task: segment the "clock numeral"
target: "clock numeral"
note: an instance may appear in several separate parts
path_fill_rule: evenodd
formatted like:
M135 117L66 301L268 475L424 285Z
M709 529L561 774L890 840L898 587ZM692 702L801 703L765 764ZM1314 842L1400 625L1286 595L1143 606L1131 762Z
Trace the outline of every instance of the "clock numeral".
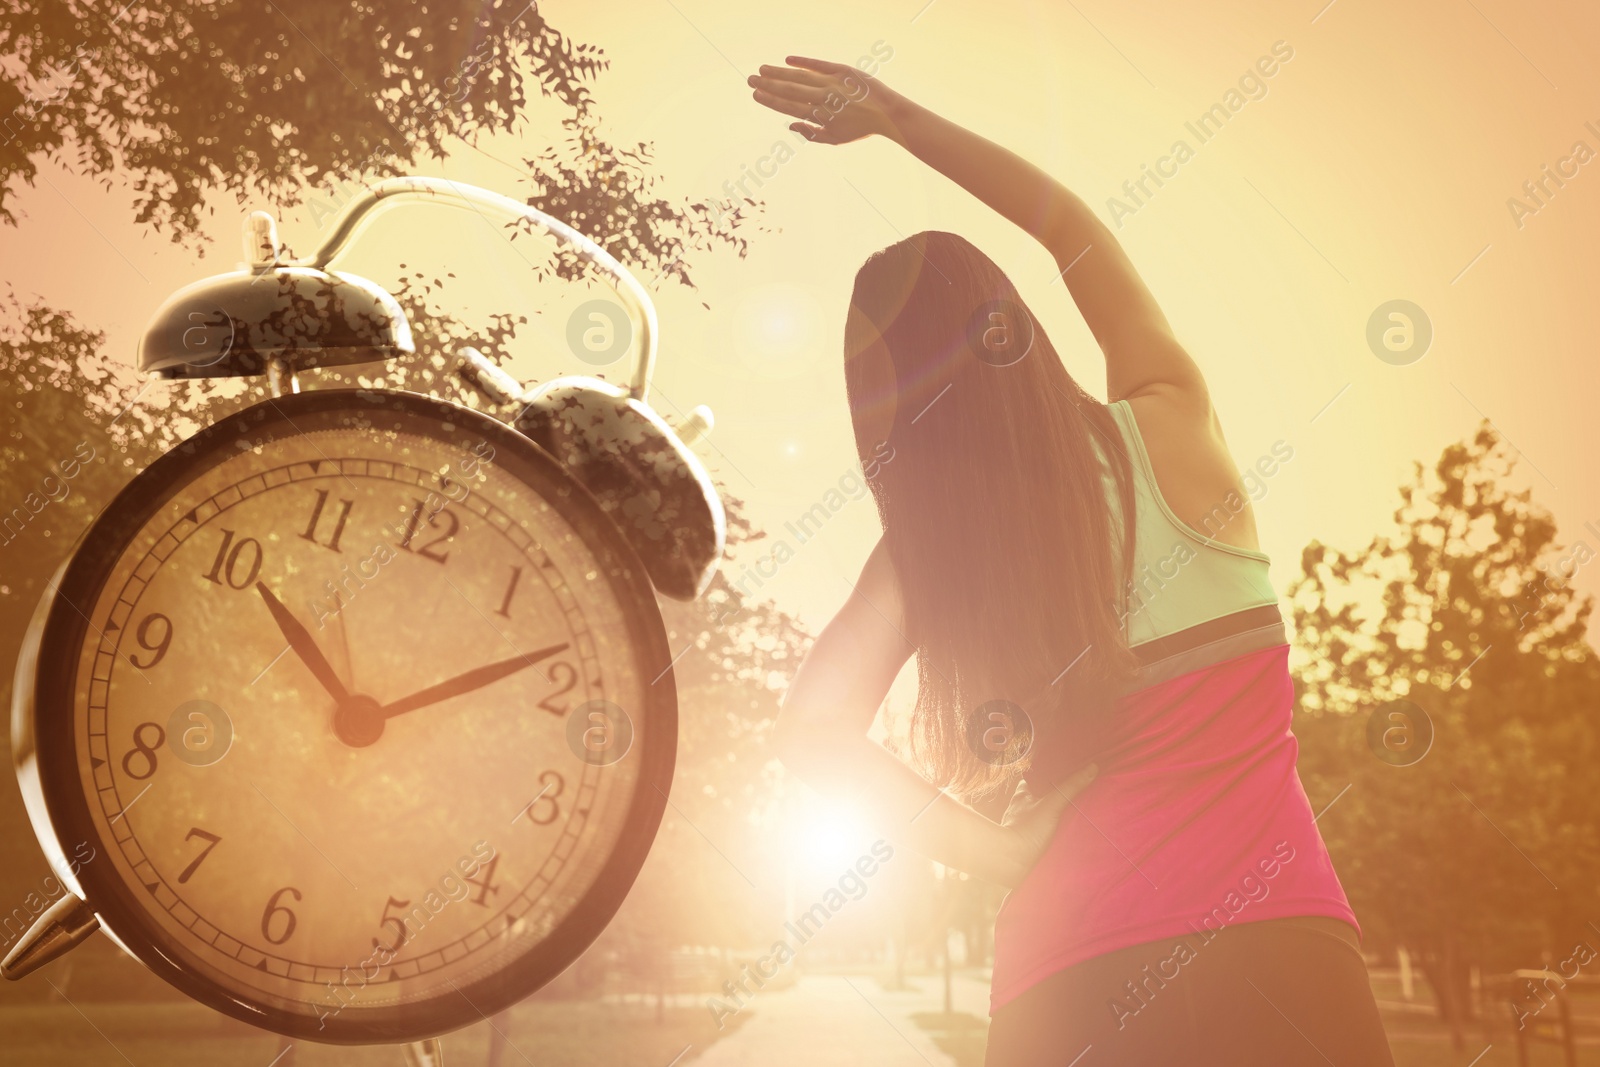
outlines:
M177 879L178 884L185 884L195 872L203 861L220 841L221 837L197 827L192 827L185 838L186 842L197 837L208 842L199 854L179 875Z
M459 520L453 512L447 509L428 514L426 522L427 527L438 529L442 518L446 527L439 537L413 548L412 543L418 533L422 520L425 502L418 500L407 520L399 547L403 550L415 553L432 561L442 564L448 560L448 552L438 547L454 538L459 528Z
M212 568L204 577L215 584L226 584L237 591L247 588L255 584L263 559L263 550L260 542L252 538L245 538L234 544L235 531L223 529L224 536ZM242 560L248 560L247 572L242 579L238 577L239 565Z
M130 655L129 660L138 669L147 670L152 668L163 659L170 645L173 633L172 623L168 617L160 613L151 613L142 620L136 629L135 636L137 643L145 650L151 653L148 662L141 663L136 655ZM160 626L161 636L152 644L151 631L158 622Z
M261 934L267 942L274 945L280 945L286 942L293 934L297 924L297 917L289 907L278 903L285 893L291 894L296 902L302 900L302 893L295 887L283 887L271 896L268 902L261 921ZM271 932L274 918L278 915L286 916L281 935L275 937Z
M330 538L325 547L337 552L341 551L339 546L345 526L353 506L353 501L341 498L339 502L341 507L335 522ZM316 534L328 496L328 491L324 489L316 489L317 499L305 532L299 535L302 539L320 544L317 540Z
M130 778L141 781L152 777L157 769L157 751L166 740L166 729L154 721L137 724L132 733L133 748L126 752L121 762L124 773ZM142 757L144 765L141 773L134 770L133 762L136 756ZM144 737L147 731L154 731L155 741L146 743Z
M496 613L507 618L511 617L509 611L513 596L520 580L523 568L515 565L512 569L511 577L504 595L502 603Z
M537 825L548 825L556 820L560 814L558 799L563 793L565 784L563 776L558 771L548 770L540 773L539 780L543 787L538 794L518 814L526 813L529 821Z
M372 938L373 947L391 953L397 952L408 940L408 929L403 915L391 915L389 910L398 908L403 911L410 906L410 900L398 900L392 897L387 900L379 925L394 928L395 936L393 944L385 946L377 937Z
M578 671L567 661L557 661L552 664L549 672L550 680L561 688L538 702L540 708L558 716L567 714L570 706L568 702L562 701L558 703L556 699L575 689L578 679Z
M498 895L499 887L491 884L499 858L497 853L477 876L463 876L466 882L476 887L478 891L470 898L472 903L485 907L489 906L486 898L491 894Z

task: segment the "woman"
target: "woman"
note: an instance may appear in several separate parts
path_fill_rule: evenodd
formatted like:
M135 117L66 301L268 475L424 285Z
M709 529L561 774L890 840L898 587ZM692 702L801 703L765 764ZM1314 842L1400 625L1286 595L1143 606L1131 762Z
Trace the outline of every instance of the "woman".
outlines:
M1392 1064L1359 951L1359 932L1296 774L1286 636L1240 475L1230 457L1203 378L1111 233L1080 199L1021 158L921 108L850 66L793 56L749 79L758 103L799 120L789 127L817 143L840 144L876 134L890 138L1041 241L1106 357L1109 405L1079 389L1003 272L968 242L949 233L922 232L871 256L858 272L846 323L846 383L859 453L865 460L887 439L893 460L873 463L869 478L885 529L848 601L822 633L789 689L777 731L784 761L816 788L856 803L890 836L939 862L1011 888L996 923L988 1061L991 1065L1204 1064ZM865 735L897 672L914 653L920 677L911 748L939 789ZM990 793L1027 768L998 824L950 796Z

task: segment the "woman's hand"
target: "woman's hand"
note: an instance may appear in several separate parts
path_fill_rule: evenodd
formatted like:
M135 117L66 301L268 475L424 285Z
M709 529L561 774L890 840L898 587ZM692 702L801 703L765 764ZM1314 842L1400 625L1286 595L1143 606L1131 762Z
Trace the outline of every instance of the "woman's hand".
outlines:
M838 145L878 133L899 141L899 115L907 103L904 98L854 66L798 56L785 58L791 66L761 66L760 73L747 79L756 101L768 108L804 121L791 122L789 128L815 142Z
M1026 780L1019 783L1016 796L1004 816L999 835L997 868L1006 874L1000 881L1008 888L1015 888L1032 869L1053 839L1060 819L1072 802L1095 778L1098 768L1091 763L1037 798L1028 793Z

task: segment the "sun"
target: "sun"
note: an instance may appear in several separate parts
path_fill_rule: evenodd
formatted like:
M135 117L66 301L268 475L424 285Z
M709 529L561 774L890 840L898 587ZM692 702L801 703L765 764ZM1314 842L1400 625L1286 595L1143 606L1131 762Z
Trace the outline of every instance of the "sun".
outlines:
M870 826L848 807L829 803L817 797L808 797L794 813L792 825L796 873L804 878L832 879L845 869L853 865L860 856L867 854L875 837Z

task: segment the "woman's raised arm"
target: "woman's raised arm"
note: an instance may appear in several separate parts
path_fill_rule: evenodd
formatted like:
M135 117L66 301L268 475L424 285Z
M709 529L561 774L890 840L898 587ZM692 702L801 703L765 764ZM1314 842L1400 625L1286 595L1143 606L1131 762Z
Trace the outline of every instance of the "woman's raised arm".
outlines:
M839 144L876 134L890 138L1040 241L1055 259L1069 292L1106 357L1108 390L1113 400L1156 394L1197 403L1209 415L1209 401L1200 369L1174 337L1167 320L1113 234L1078 196L1022 157L918 105L852 66L792 55L787 66L763 66L750 80L756 102L797 119L790 127L816 143Z

